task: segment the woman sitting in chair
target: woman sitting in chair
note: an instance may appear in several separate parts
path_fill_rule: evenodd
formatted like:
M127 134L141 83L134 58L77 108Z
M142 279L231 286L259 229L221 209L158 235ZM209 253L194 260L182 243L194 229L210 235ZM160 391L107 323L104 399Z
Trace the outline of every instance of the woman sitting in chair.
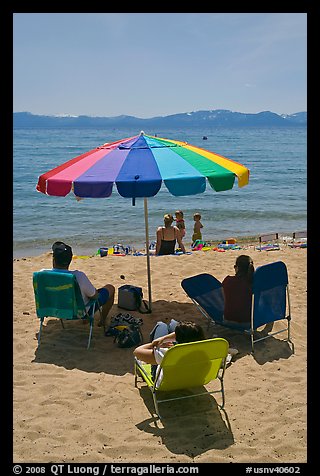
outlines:
M254 271L254 267L252 257L245 255L239 255L234 266L235 272L235 276L226 276L222 283L225 303L224 304L224 320L246 325L250 322L251 317L252 297L252 283Z

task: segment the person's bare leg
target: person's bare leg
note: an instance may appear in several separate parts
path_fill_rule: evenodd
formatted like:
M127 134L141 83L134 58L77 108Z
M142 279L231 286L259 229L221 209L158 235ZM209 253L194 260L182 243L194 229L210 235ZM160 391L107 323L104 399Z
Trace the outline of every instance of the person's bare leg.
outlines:
M105 327L106 317L107 319L108 314L114 303L115 291L114 285L108 284L104 286L103 287L107 290L109 294L109 298L107 302L101 306L101 318L98 323L98 326L101 327L101 326Z

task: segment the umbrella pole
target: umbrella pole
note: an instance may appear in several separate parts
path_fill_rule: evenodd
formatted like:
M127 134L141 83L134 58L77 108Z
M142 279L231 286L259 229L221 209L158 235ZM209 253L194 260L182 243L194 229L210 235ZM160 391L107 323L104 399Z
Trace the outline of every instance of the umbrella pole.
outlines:
M148 294L149 306L149 310L152 311L152 307L151 288L151 279L150 264L150 260L149 239L148 218L148 212L147 199L148 198L144 197L144 205L145 225L146 246L147 254L147 263L148 283Z

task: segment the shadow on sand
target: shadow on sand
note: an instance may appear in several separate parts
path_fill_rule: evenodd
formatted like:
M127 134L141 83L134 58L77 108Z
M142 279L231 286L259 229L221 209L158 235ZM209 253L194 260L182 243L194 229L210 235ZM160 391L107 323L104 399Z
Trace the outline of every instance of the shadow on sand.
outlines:
M217 400L210 394L188 399L160 404L161 421L155 415L151 391L143 384L138 384L137 390L150 413L150 417L136 425L139 430L150 433L161 438L162 443L174 454L184 454L193 458L211 449L224 449L235 443L227 412L219 407L221 395L217 395ZM87 372L103 373L120 376L129 373L133 374L133 348L124 349L118 348L111 337L105 337L102 328L94 326L90 349L87 348L89 325L81 321L67 321L64 330L58 319L46 319L43 328L40 346L36 350L33 362L51 364L70 370L75 368ZM194 320L202 324L207 338L214 336L223 337L230 342L230 347L236 347L239 352L233 359L231 365L238 365L241 358L251 353L250 336L216 325L208 327L208 321L195 308L194 304L163 300L154 302L152 314L142 315L137 312L131 312L134 316L143 318L142 330L145 342L149 342L149 335L156 322L165 316L179 320ZM271 337L255 345L255 353L251 356L260 365L280 359L288 359L292 354L292 350L287 342L279 338ZM115 305L110 314L112 316L122 311ZM270 330L262 329L261 335ZM193 394L194 389L184 391Z
M208 393L208 395L177 401L163 403L158 406L161 413L161 420L154 416L136 425L139 430L150 433L157 437L160 437L162 444L166 446L168 450L175 454L184 454L192 458L204 453L211 449L218 449L222 450L232 445L234 440L227 412L219 407L215 398ZM138 385L140 394L151 415L155 414L151 392L147 387ZM190 391L185 391L186 395L193 393ZM194 393L198 390L194 388Z
M58 319L45 319L42 333L40 346L36 349L34 362L49 363L69 369L75 368L88 372L103 372L115 375L123 375L128 372L133 373L133 348L124 349L118 348L111 337L105 337L102 328L97 327L95 323L90 347L87 351L87 346L89 331L89 324L80 320L65 322L64 329ZM153 314L142 315L138 312L129 312L136 317L142 317L143 321L142 330L144 342L148 342L150 332L158 320L162 320L164 316L178 320L196 320L203 325L207 337L215 336L222 337L229 341L231 347L235 347L240 352L233 358L234 362L251 353L250 337L239 332L216 325L208 327L208 322L195 307L193 303L180 303L176 301L168 301L160 300L153 303ZM292 354L292 350L286 341L276 337L271 337L255 345L255 351L252 356L259 365L276 360L289 358ZM122 310L115 305L110 313L111 317ZM112 351L112 360L108 357ZM262 334L266 331L262 330Z

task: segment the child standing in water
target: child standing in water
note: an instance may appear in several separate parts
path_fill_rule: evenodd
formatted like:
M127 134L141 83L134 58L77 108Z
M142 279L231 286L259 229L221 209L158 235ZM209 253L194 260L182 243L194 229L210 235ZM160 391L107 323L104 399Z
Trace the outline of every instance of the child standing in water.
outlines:
M200 220L201 220L201 214L199 213L195 213L194 216L194 232L192 236L192 240L193 244L196 240L202 240L202 235L201 230L203 227L203 226Z
M176 225L180 232L181 238L182 240L186 233L184 217L183 213L181 210L177 210L175 213L175 217Z

